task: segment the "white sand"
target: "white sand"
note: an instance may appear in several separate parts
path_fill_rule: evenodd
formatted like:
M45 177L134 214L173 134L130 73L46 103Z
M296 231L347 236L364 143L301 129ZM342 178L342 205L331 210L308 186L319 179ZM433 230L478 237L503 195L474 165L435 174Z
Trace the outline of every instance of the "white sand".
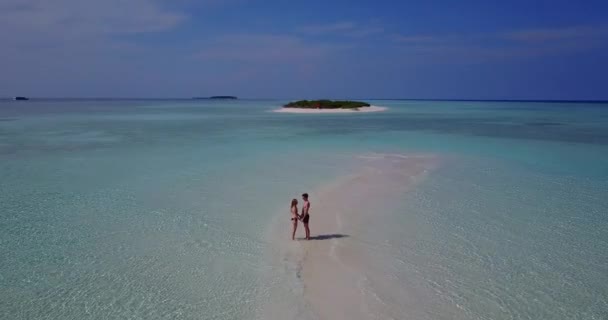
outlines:
M357 110L349 109L315 109L293 108L282 108L274 110L272 112L282 113L286 113L309 114L315 114L338 113L355 113L378 112L385 111L389 108L377 106L371 106L369 107L362 107Z
M362 243L359 238L370 219L377 219L383 216L373 210L383 210L375 205L369 206L369 202L393 201L412 188L431 170L437 166L438 160L435 156L415 155L408 156L384 154L374 154L360 158L363 165L361 170L339 180L332 185L311 193L311 234L315 240L298 242L302 247L303 260L301 261L302 279L304 286L304 297L312 311L320 319L378 319L402 318L403 306L398 302L386 304L370 293L376 290L386 297L404 297L396 293L404 291L402 283L395 283L387 275L376 272L377 266L368 254L370 244ZM372 291L367 290L370 279L374 281L374 287Z
M291 226L286 217L286 213L283 208L271 224L269 236L268 266L263 275L263 281L271 287L263 293L267 298L257 311L257 319L279 319L283 320L300 319L403 319L405 314L414 318L422 318L416 313L421 300L408 284L397 281L381 269L386 266L386 260L377 261L369 251L387 247L381 229L372 240L365 236L375 219L387 219L388 205L398 203L404 194L416 186L430 172L440 164L438 156L417 154L389 154L371 153L353 157L353 163L345 164L353 168L350 174L335 179L331 183L309 191L312 203L310 224L312 241L303 240L304 233L303 225L299 223L296 235L298 241L287 240Z

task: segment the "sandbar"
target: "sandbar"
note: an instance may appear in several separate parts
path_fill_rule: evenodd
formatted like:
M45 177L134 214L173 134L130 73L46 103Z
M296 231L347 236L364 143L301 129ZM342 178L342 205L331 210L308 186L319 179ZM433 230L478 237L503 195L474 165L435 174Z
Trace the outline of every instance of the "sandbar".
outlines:
M375 317L388 319L402 317L402 306L398 303L379 303L374 295L379 294L387 299L398 297L393 291L403 291L402 284L396 283L386 275L376 272L379 261L374 261L369 255L371 245L381 245L360 241L371 219L382 219L383 202L394 202L401 198L402 194L414 188L431 171L438 165L439 160L437 156L416 154L407 155L395 154L369 154L359 158L362 162L361 169L319 190L313 190L315 197L311 199L314 205L311 209L311 229L314 241L303 241L302 279L304 286L304 297L315 313L323 319L369 319ZM371 287L369 281L375 281Z

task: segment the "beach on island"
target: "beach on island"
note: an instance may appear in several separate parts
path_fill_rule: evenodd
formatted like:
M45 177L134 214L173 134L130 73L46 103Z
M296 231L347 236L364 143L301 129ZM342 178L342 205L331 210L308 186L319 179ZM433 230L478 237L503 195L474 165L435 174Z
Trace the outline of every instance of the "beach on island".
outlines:
M344 108L330 109L294 108L283 108L272 110L273 112L282 113L309 114L322 114L345 113L361 113L376 112L380 112L388 110L388 108L380 106L372 106L367 107L363 107L356 109L348 109Z

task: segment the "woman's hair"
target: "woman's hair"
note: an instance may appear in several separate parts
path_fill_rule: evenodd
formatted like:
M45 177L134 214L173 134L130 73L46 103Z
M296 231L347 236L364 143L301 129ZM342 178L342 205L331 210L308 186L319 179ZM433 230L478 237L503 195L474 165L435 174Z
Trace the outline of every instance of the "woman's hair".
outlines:
M298 202L297 199L292 199L290 208L292 208L297 205Z

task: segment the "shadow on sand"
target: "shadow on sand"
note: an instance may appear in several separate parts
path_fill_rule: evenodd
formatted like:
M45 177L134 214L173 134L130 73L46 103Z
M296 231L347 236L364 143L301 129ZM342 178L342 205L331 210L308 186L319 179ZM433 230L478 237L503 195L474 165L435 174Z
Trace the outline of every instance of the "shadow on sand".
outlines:
M332 239L345 238L350 236L343 234L323 234L325 235L321 235L311 236L310 240L325 240Z

